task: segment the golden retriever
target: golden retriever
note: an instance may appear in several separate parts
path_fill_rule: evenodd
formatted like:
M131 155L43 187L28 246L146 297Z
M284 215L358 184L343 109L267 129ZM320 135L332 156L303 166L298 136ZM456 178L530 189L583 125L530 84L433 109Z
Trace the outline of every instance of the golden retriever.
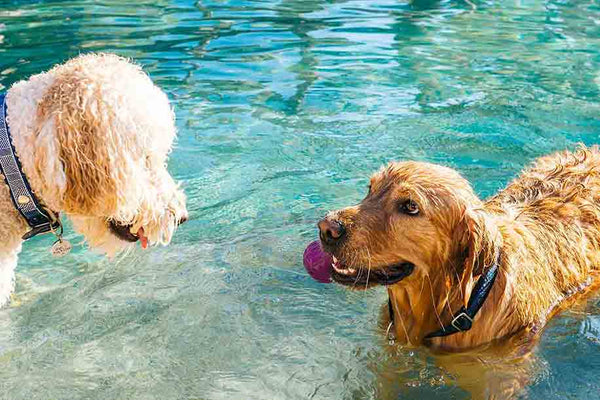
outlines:
M589 148L582 147L574 153L567 151L540 158L503 190L485 202L479 199L468 182L455 170L443 166L413 161L392 163L372 175L367 195L358 205L331 212L319 223L322 248L333 256L332 280L358 289L380 284L387 285L390 302L390 327L401 345L422 345L439 350L463 351L518 334L534 337L554 313L571 298L591 287L600 265L600 153L597 147ZM428 337L431 333L450 326L463 306L467 305L477 283L492 267L497 270L489 295L473 319L471 329L439 337Z

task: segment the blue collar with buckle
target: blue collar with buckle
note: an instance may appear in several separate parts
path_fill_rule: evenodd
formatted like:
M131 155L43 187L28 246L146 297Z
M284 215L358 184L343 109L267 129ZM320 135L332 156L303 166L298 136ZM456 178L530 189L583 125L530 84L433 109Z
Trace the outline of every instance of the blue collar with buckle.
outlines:
M464 332L471 329L476 315L482 307L492 288L498 272L500 259L500 253L498 253L495 261L480 277L476 283L470 297L466 309L464 306L453 317L449 324L436 331L432 332L425 336L425 340L437 337L445 337L460 332ZM388 298L388 304L390 319L390 328L394 321L394 314L392 306L391 298Z
M40 204L29 184L28 180L22 170L21 165L15 153L6 119L7 111L7 107L4 94L0 94L0 172L4 177L4 179L10 190L11 198L15 206L31 228L22 238L26 240L40 234L57 231L61 226L58 216L50 211L46 211Z

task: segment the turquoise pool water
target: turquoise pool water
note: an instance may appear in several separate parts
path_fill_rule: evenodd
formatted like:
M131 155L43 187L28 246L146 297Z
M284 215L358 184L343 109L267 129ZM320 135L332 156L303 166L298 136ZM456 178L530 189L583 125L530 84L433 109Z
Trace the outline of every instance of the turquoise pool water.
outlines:
M0 399L352 399L397 398L470 398L425 351L387 350L377 329L378 311L387 298L382 289L359 293L311 281L300 264L303 247L316 236L315 222L328 210L358 201L364 194L369 174L388 160L412 158L442 163L458 168L484 197L492 194L535 157L560 149L600 142L600 7L591 2L545 1L298 1L80 0L58 1L0 0L0 89L84 51L110 51L136 59L170 95L177 114L180 139L170 161L170 171L185 184L192 220L181 228L171 247L135 252L110 263L79 248L65 259L52 259L47 250L51 239L42 237L27 243L17 271L17 294L12 306L0 311ZM532 357L534 372L522 397L534 399L600 399L600 296L551 321Z

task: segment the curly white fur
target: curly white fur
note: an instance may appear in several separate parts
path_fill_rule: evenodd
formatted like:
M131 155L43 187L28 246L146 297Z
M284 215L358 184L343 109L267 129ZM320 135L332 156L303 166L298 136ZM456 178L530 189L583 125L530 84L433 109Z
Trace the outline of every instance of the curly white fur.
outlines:
M46 72L17 83L10 88L6 98L8 114L7 119L15 148L27 177L38 198L50 209L70 218L76 230L83 235L90 246L112 256L132 244L118 238L109 230L109 221L128 227L134 235L141 227L150 244L168 244L179 222L187 217L184 195L166 169L167 157L176 135L174 116L166 96L139 67L118 56L107 54L86 54L73 59ZM0 245L0 306L6 303L14 286L14 271L22 244L21 237L29 229L10 201L8 187L0 181L0 234L3 239Z

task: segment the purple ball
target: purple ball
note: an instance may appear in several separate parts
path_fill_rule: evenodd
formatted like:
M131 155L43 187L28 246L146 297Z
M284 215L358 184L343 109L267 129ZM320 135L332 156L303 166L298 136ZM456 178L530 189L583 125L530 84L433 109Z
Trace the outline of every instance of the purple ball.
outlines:
M304 252L303 261L305 268L311 277L315 280L322 283L331 283L331 275L333 259L331 255L323 251L319 241L314 241L308 245Z

